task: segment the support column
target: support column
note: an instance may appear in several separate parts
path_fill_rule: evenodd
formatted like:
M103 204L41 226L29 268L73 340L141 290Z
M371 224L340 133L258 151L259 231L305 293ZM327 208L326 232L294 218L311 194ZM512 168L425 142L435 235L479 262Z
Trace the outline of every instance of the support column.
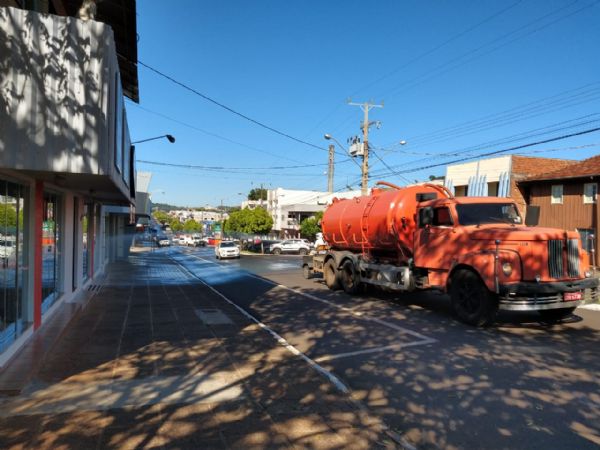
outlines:
M34 221L34 232L33 236L34 258L33 270L34 282L34 308L33 313L34 330L36 330L41 326L42 306L42 283L43 269L42 250L44 207L44 183L40 180L36 180L35 184Z

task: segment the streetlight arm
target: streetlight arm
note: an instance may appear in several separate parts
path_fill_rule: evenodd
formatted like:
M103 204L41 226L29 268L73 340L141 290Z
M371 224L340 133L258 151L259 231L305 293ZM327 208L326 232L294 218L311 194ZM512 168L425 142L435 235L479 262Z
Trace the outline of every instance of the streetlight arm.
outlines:
M170 143L174 143L175 141L175 137L169 134L165 134L167 135L163 135L155 137L145 139L136 141L131 143L132 145L159 139L166 138Z

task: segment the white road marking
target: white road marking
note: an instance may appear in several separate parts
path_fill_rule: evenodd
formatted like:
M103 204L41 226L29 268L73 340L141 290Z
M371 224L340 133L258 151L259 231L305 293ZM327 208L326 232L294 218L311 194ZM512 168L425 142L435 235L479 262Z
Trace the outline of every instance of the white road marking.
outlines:
M251 273L246 271L246 275L259 280L273 285L279 288L290 291L296 294L328 305L340 309L364 320L369 320L378 324L414 337L427 344L437 342L435 338L430 338L412 330L405 328L381 319L366 315L359 311L355 311L350 308L340 305L328 300L285 286L263 277ZM186 255L220 267L220 265L206 259L192 254ZM226 269L233 270L228 268Z
M266 331L281 345L293 354L300 357L314 369L326 378L342 393L347 394L350 392L349 388L337 377L331 372L321 366L315 361L310 358L288 342L281 336L269 327L260 321L244 309L207 283L178 261L174 259L181 267L213 292L239 311L246 317L256 324L262 329ZM211 260L207 262L214 264Z
M436 341L432 339L424 340L407 343L402 343L392 344L387 346L383 346L379 347L360 350L332 355L327 355L319 357L314 360L318 362L323 362L338 359L355 356L379 352L389 350L398 350L403 348L412 347L429 344Z

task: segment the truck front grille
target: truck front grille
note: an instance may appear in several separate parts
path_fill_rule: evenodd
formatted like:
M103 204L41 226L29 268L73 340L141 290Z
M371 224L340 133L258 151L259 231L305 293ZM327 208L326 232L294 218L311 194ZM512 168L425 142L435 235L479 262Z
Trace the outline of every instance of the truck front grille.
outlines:
M563 260L565 259L564 254L565 245L564 247L565 240L548 240L548 261L550 277L559 279L565 277ZM566 239L566 248L567 276L571 278L576 278L580 277L580 264L578 239Z
M567 239L567 264L568 276L574 278L580 276L579 258L579 254L578 239Z
M548 240L548 255L549 273L552 278L562 278L563 274L563 258L562 254L563 242L562 240Z

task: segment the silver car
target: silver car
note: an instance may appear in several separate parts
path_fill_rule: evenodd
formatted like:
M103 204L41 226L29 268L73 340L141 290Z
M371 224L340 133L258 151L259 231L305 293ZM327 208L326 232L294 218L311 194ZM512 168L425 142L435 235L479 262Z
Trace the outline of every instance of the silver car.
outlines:
M216 259L231 258L240 258L240 248L235 242L231 241L222 241L217 245L215 247L215 253Z

